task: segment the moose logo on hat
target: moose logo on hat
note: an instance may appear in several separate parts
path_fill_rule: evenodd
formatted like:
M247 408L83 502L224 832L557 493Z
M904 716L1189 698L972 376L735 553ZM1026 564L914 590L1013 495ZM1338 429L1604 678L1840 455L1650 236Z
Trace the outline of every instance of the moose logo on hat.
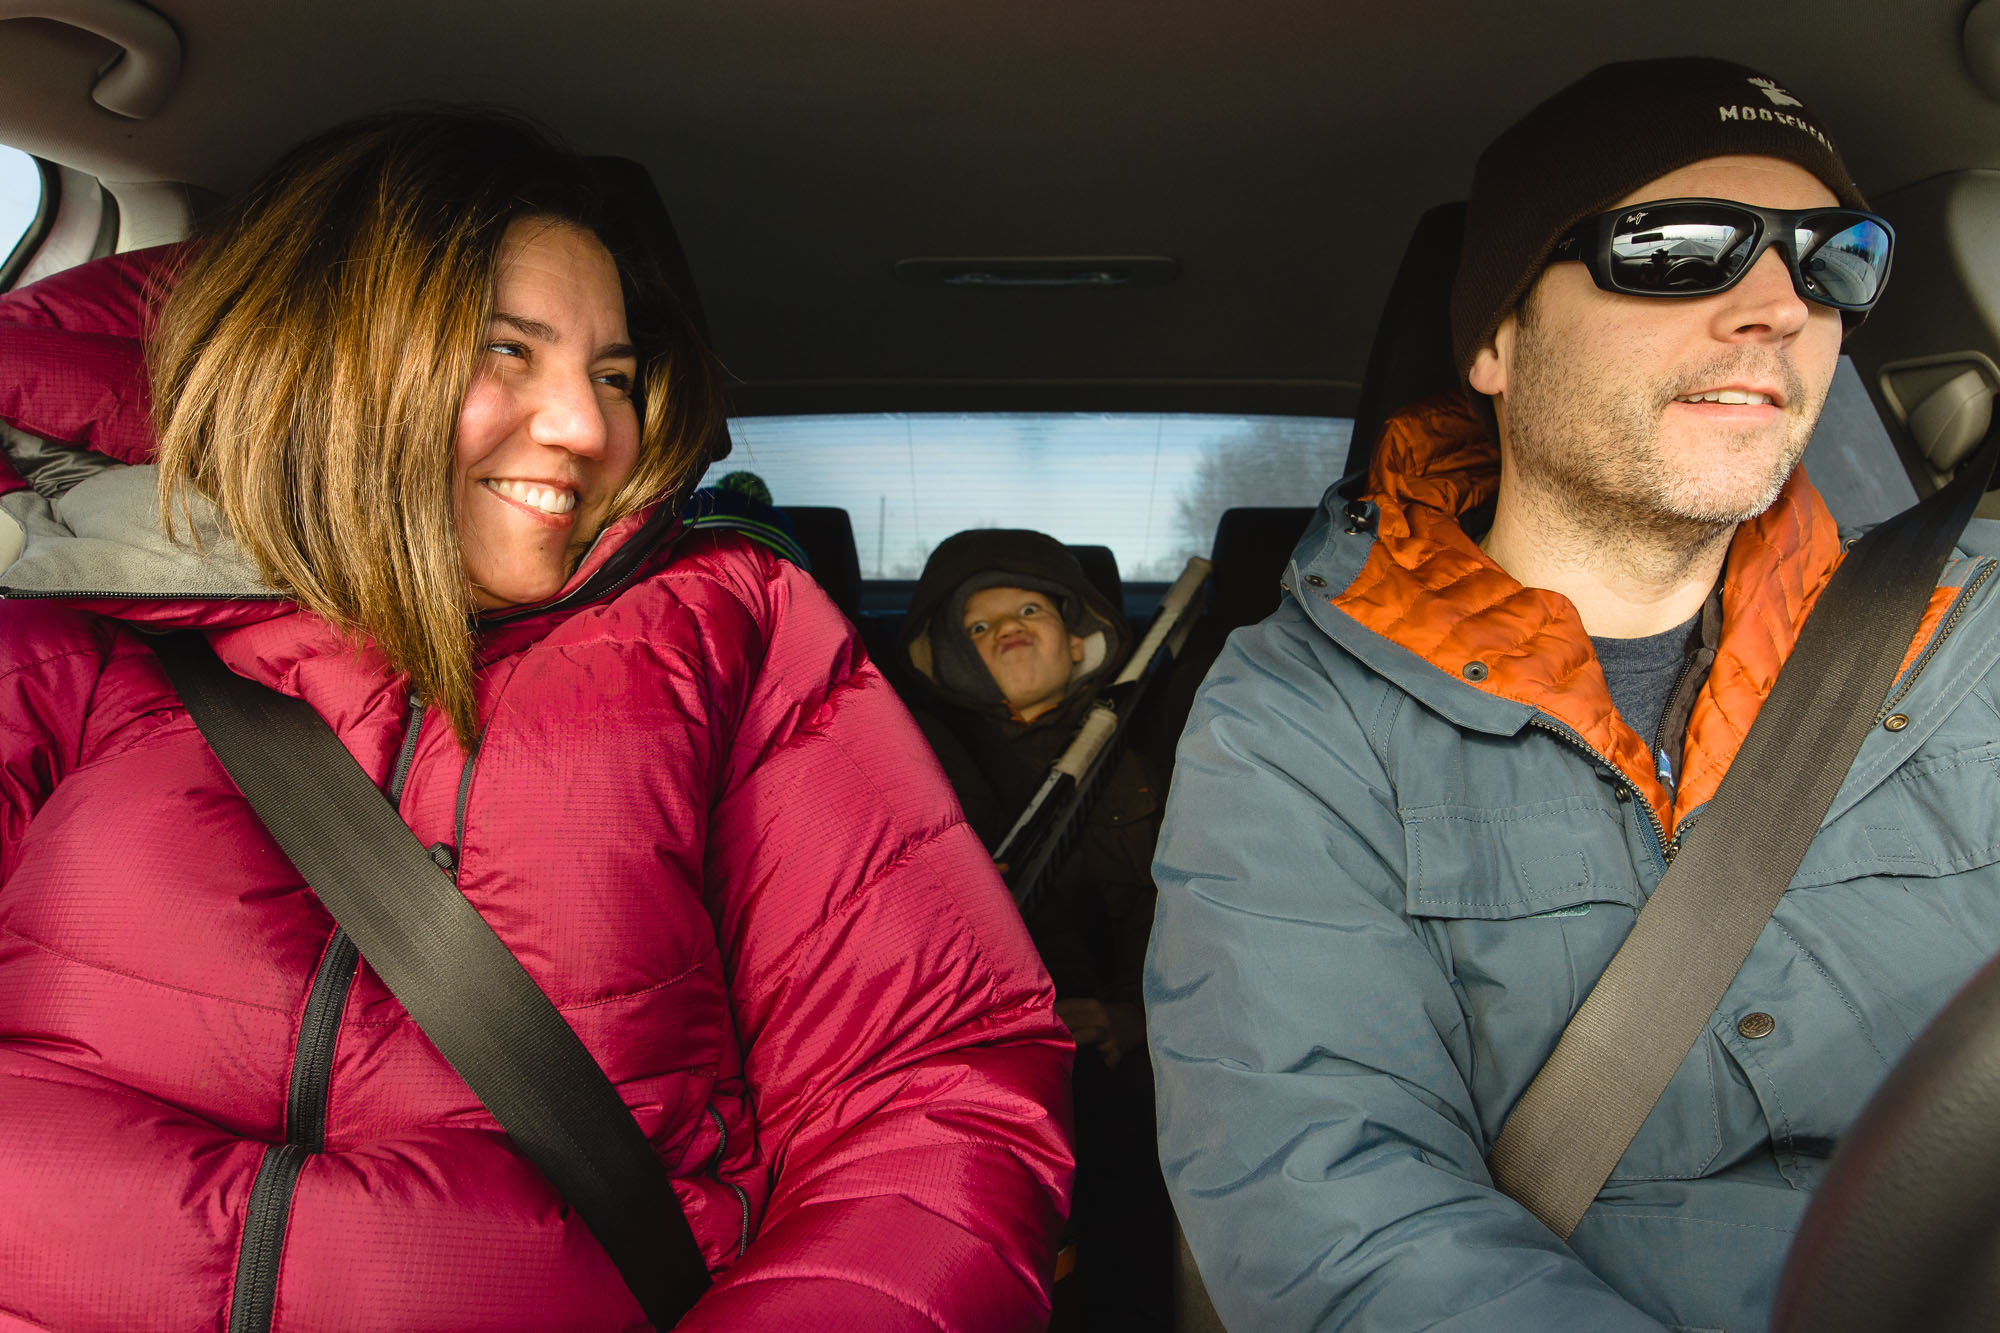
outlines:
M1802 102L1778 86L1774 81L1764 78L1752 77L1747 82L1759 88L1775 106L1803 106Z
M1476 164L1452 299L1453 355L1461 372L1467 370L1509 313L1515 309L1553 257L1574 258L1581 250L1555 248L1578 223L1612 209L1646 207L1650 200L1634 192L1684 166L1721 156L1753 155L1788 161L1815 176L1849 210L1867 206L1832 143L1803 102L1776 79L1740 64L1697 56L1605 64L1538 104L1491 143ZM1644 116L1606 116L1605 106L1644 105Z

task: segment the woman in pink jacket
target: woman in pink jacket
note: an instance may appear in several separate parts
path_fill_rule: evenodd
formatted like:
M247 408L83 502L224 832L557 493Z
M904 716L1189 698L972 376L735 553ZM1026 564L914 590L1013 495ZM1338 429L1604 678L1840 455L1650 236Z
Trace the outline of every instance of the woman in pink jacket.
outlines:
M420 1032L273 843L195 729L139 630L198 627L230 670L310 703L574 1029L651 1141L715 1281L683 1328L1021 1330L1045 1323L1052 1240L1067 1195L1066 1042L1025 932L915 729L828 600L798 571L736 537L678 537L673 498L696 479L720 430L717 376L639 239L599 199L583 166L506 119L428 112L362 121L298 149L224 218L180 274L150 340L159 461L132 466L104 457L125 387L117 333L137 333L126 264L81 269L0 301L0 322L40 336L1 360L0 602L0 1329L635 1329L645 1320L603 1249ZM94 284L112 296L112 329L76 313Z

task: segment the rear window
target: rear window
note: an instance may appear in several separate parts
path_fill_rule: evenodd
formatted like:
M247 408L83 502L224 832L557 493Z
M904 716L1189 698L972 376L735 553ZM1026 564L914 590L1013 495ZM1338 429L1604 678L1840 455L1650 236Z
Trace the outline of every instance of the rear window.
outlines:
M730 424L734 452L711 468L703 484L735 471L754 471L766 482L777 506L836 506L849 512L865 580L915 580L935 545L962 529L1000 527L1037 529L1068 544L1109 546L1127 582L1166 582L1179 573L1189 555L1208 554L1218 518L1228 507L1312 506L1343 469L1353 422L1338 418L1170 414L881 414L736 418Z

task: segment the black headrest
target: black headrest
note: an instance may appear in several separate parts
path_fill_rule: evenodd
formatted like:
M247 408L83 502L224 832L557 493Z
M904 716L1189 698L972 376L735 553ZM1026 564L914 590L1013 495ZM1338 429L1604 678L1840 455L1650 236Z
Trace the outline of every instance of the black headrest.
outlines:
M1455 388L1460 381L1452 350L1450 299L1463 239L1466 205L1460 201L1431 207L1419 220L1396 275L1378 325L1360 392L1345 474L1350 479L1365 474L1375 442L1387 420L1404 407Z
M605 196L631 218L656 246L667 279L688 318L705 343L710 341L709 329L684 252L665 205L645 166L629 159L609 156L598 156L587 159Z
M1093 586L1122 614L1124 608L1122 581L1115 554L1109 547L1100 545L1068 545L1067 549L1077 560Z
M1291 554L1315 510L1311 508L1231 508L1219 520L1211 556L1213 567L1209 580L1208 613L1223 631L1259 622L1277 609L1280 598L1279 582Z
M813 577L850 621L859 621L862 577L855 540L849 515L844 509L833 507L806 507L786 506L784 512L791 522L795 537L811 561Z

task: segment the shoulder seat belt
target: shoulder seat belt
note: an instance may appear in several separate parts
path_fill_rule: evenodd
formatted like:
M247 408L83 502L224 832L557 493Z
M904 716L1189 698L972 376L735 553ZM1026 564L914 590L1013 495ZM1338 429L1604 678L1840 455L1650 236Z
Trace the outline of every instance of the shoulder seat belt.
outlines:
M1554 1051L1513 1109L1488 1158L1494 1183L1567 1240L1707 1024L1789 885L1866 737L1882 720L1879 714L1946 562L1988 485L2000 445L1998 422L1953 483L1873 529L1853 546L1814 606L1783 669L1704 815L1693 827L1601 978L1567 1025Z
M166 635L154 645L170 681L213 751L263 824L368 963L524 1154L543 1172L596 1235L655 1328L670 1329L709 1285L707 1268L657 1154L603 1071L518 961L430 856L324 721L308 704L231 673L199 632Z

